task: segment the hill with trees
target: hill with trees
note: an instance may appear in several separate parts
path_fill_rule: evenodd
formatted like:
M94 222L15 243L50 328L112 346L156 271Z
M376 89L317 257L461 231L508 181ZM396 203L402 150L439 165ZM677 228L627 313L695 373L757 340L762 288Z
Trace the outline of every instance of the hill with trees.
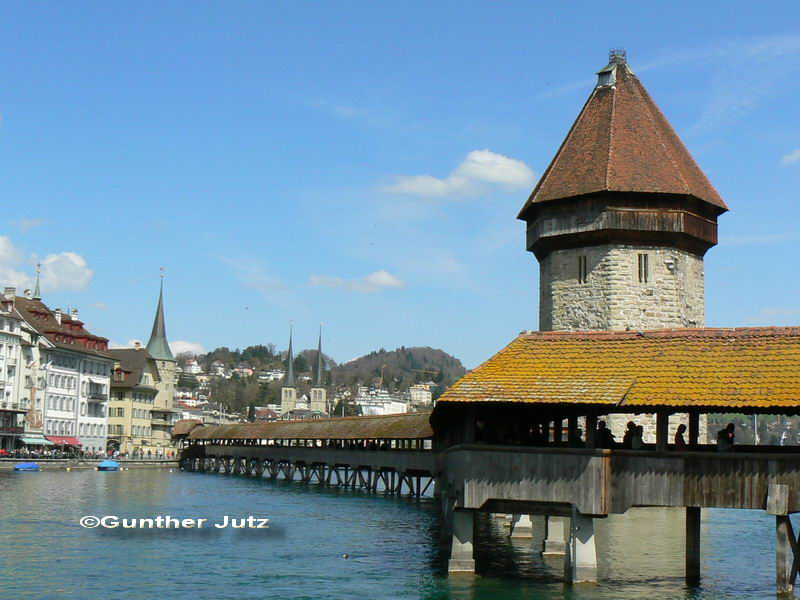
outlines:
M436 384L432 391L434 399L466 372L460 360L442 350L428 347L402 347L392 351L381 349L340 365L323 352L324 373L322 382L330 389L350 388L353 395L359 385L380 386L391 392L407 392L410 386L420 382L432 382ZM249 346L243 350L221 347L205 354L195 355L184 353L175 358L182 367L189 358L195 359L205 373L210 373L212 362L221 361L228 370L245 364L254 370L251 376L233 374L231 378L213 377L208 395L211 402L223 404L227 410L246 413L249 406L279 403L282 381L258 381L258 371L285 368L287 351L277 351L275 344ZM311 383L308 379L317 363L317 349L304 349L294 356L294 368L299 394L307 394ZM196 390L196 377L187 373L180 377L179 386Z
M390 391L406 391L415 383L432 381L444 390L467 372L460 360L442 350L429 347L402 347L392 351L381 349L335 367L332 371L333 380L338 384L348 386L378 384Z

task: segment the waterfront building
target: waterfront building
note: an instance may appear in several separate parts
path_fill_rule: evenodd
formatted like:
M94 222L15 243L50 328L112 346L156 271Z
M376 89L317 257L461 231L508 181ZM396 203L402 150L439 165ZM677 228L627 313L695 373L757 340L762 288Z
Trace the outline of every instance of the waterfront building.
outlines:
M23 327L24 321L15 307L15 288L6 287L0 301L0 450L12 451L17 445L17 441L24 433L24 417L27 407L23 402L27 390L23 388L25 366L28 362L23 355L23 344L29 354L32 345L23 338L24 334Z
M40 354L38 362L32 354L32 361L44 366L44 381L45 393L42 405L42 422L38 422L37 409L29 408L31 418L26 420L26 445L35 446L34 440L42 434L53 444L95 453L105 452L107 435L107 414L113 358L108 354L108 339L94 334L86 330L77 310L63 311L59 308L51 310L42 301L37 277L36 289L22 297L15 297L15 306L37 339ZM36 395L33 383L40 378L31 372L29 383L32 391L30 395L32 405Z
M703 327L705 322L704 254L717 243L717 218L729 209L629 66L624 51L610 53L610 63L598 72L597 85L518 216L527 223L527 249L535 255L540 265L539 330L544 331L615 331ZM620 439L631 414L612 416L608 425ZM646 442L655 440L655 418L640 419L645 427Z
M163 273L162 275L159 296L155 318L150 338L146 347L148 353L154 361L156 372L156 379L154 383L157 393L151 411L151 438L156 451L175 450L171 438L171 428L177 420L178 413L175 402L176 376L176 361L169 347L166 334L163 295Z
M158 446L153 444L152 435L152 413L158 391L155 384L158 377L156 362L140 344L136 343L133 349L111 349L108 353L116 359L113 378L111 385L112 392L109 408L109 446L123 453L144 452L150 451L157 452Z

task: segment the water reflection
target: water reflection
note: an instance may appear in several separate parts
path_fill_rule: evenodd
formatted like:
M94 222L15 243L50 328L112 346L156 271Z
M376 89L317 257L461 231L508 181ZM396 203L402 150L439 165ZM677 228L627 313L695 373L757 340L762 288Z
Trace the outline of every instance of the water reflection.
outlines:
M477 575L447 577L446 557L439 545L439 518L433 502L406 500L288 482L151 470L134 470L114 473L52 471L28 474L0 473L0 586L2 597L25 598L254 598L311 598L374 599L417 598L452 600L558 599L597 600L654 597L666 599L761 598L774 596L774 519L758 511L704 511L702 532L703 586L687 589L683 583L684 519L682 510L642 509L596 521L600 585L564 587L562 559L539 556L544 519L535 517L533 540L511 540L503 521L482 514L477 520ZM82 529L76 521L85 514L142 517L167 514L177 517L205 517L217 522L224 515L240 517L252 514L269 518L276 531L267 536L229 531L106 531Z

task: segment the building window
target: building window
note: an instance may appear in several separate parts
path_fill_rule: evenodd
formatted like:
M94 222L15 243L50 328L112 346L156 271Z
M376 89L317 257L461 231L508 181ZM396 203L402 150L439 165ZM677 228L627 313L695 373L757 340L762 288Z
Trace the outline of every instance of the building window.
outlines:
M584 255L580 255L578 258L578 283L583 284L587 283L588 279L587 257Z
M647 283L649 278L648 254L638 254L638 277L640 283Z

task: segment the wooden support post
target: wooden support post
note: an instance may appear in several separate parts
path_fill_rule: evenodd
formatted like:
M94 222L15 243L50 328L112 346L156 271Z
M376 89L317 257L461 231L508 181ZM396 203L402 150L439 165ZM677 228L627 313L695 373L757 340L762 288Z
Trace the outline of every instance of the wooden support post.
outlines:
M553 424L553 441L555 444L559 444L562 442L563 424L563 419L556 419Z
M794 533L789 516L789 486L785 484L769 484L766 505L766 512L776 516L776 591L780 594L793 592L798 570L800 555L798 551L798 540Z
M666 451L668 442L669 430L669 414L665 412L657 412L656 433L656 451Z
M573 507L570 522L570 531L569 542L566 547L564 567L565 573L565 578L568 583L597 583L597 561L594 535L593 518L582 514Z
M545 534L543 540L541 554L544 556L561 556L565 554L566 543L565 538L565 520L561 517L545 515Z
M793 592L797 574L797 569L795 556L797 552L797 540L794 534L792 525L788 515L776 515L776 589L777 593L781 594Z
M471 511L454 511L453 520L453 532L450 558L448 564L448 572L452 573L459 572L473 573L475 569L475 562L473 556L474 516Z
M699 443L699 413L695 412L690 412L689 415L688 438L687 443L689 447L696 447Z
M586 415L585 422L586 429L585 436L585 448L595 448L596 446L597 415L596 414Z
M573 415L568 417L568 442L572 443L576 440L577 420L577 416Z
M700 560L701 520L701 507L686 507L685 526L685 543L686 581L688 585L698 585L701 577Z

